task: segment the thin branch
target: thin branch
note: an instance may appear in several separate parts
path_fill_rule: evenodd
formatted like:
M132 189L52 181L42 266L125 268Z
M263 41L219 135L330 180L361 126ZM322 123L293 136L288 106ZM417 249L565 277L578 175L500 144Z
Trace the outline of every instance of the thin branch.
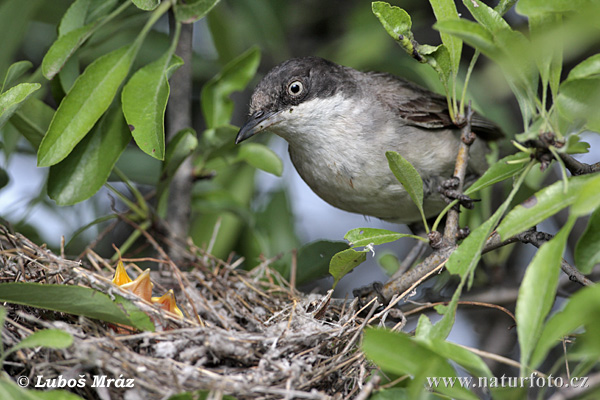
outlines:
M593 164L589 164L583 163L577 160L570 155L569 154L559 153L559 155L566 167L574 176L593 173L600 171L600 162Z
M458 193L462 193L469 157L468 153L470 145L473 143L474 135L471 129L471 122L473 114L470 101L464 119L464 125L461 130L461 142L457 156L454 173L454 177L458 178L459 183L457 189ZM444 240L450 244L455 244L459 229L459 211L455 208L450 209L446 218L446 223L444 235Z

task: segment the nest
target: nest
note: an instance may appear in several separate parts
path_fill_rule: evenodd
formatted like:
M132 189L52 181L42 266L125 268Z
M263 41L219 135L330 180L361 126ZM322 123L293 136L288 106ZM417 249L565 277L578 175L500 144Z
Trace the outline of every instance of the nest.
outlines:
M56 378L86 380L84 387L65 388L87 399L165 399L177 393L203 390L210 391L214 399L229 394L239 399L333 399L352 398L365 390L363 386L374 368L356 347L366 320L354 302L333 302L326 296L301 294L288 284L266 261L250 272L236 269L236 264L215 259L192 246L187 246L185 272L176 267L163 252L158 262L163 266L151 274L155 292L175 291L177 303L186 316L183 321L111 283L114 268L91 250L86 251L80 262L65 259L0 226L0 282L35 282L84 286L109 294L117 293L132 301L152 318L158 329L154 332L133 331L119 334L110 324L89 318L18 305L4 304L8 311L2 334L3 347L11 347L35 331L44 328L57 328L71 333L75 340L67 349L22 349L12 354L5 362L4 369L11 377L27 376L32 383L40 376L45 380ZM121 379L118 386L93 387L93 380L101 377Z

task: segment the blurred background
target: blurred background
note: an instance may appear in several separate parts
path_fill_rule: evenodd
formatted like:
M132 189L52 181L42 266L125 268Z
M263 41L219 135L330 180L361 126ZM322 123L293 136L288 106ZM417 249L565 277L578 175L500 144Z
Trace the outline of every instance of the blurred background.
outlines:
M194 23L193 94L194 128L201 136L205 126L201 111L200 96L202 87L228 63L250 48L259 47L261 54L261 62L256 76L245 91L232 94L235 105L231 124L239 126L244 122L250 95L258 80L275 65L291 57L315 55L361 70L385 71L404 77L438 92L443 92L437 76L431 68L416 62L395 45L371 11L371 0L315 0L293 1L267 0L221 0L206 18ZM259 171L242 172L241 164L231 166L234 175L217 184L233 192L249 194L237 198L235 206L219 204L219 197L205 195L215 188L211 182L200 181L196 184L192 201L194 216L190 233L198 246L206 247L217 226L220 234L211 252L222 258L245 256L249 267L278 255L283 255L283 264L289 265L291 250L319 240L341 241L348 230L359 227L378 227L408 233L407 228L335 209L316 196L299 177L289 160L286 143L274 135L262 134L255 139L268 144L284 161L283 177L278 177ZM92 224L87 230L79 230L101 217L125 209L104 187L91 199L73 206L59 207L46 195L47 168L36 168L35 149L8 123L2 130L0 163L7 183L0 191L0 216L34 241L47 243L50 248L58 249L62 235L67 243L67 253L76 255L96 239L108 223ZM20 60L32 61L35 71L30 78L44 83L42 99L55 109L60 98L54 84L41 77L38 68L45 53L56 37L56 26L72 2L68 0L27 0L0 0L0 37L4 38L0 58L0 77L11 63ZM517 104L499 68L484 57L480 57L469 87L474 107L503 128L508 139L523 129ZM81 70L100 53L105 53L133 40L148 16L130 6L126 25L110 24L95 36L79 51ZM388 246L380 246L367 262L343 279L335 294L344 298L354 287L387 280L385 272L376 261L383 255L391 253L400 259L414 243L410 240L403 240ZM161 162L146 156L132 143L116 165L145 192L151 192L160 172ZM412 16L414 36L419 43L440 44L439 33L432 28L435 19L428 3L420 0L390 1L406 10ZM167 17L159 21L144 44L133 70L158 58L169 45ZM111 244L124 241L130 233L129 227L118 226L97 244L96 250L107 256L112 255ZM565 73L573 65L593 52L594 42L567 54ZM505 17L514 28L525 27L527 21L512 9ZM473 51L466 44L463 50L463 77ZM507 139L500 147L503 154L512 151ZM464 16L470 14L458 3L459 12ZM595 154L586 154L584 159L594 161ZM332 281L326 280L322 287L329 287ZM592 151L599 147L591 142ZM542 181L542 174L533 180Z

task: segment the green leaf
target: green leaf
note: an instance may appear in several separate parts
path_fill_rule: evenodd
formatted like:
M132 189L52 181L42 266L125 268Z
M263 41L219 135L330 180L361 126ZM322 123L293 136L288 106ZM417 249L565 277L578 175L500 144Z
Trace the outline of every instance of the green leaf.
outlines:
M38 166L42 167L54 165L63 160L89 131L110 105L119 87L127 75L137 51L138 46L134 44L119 48L99 58L89 65L76 81L72 89L64 98L58 108L38 151Z
M587 153L589 152L590 144L581 140L580 135L572 134L568 136L566 145L562 148L558 150L567 154L576 154Z
M350 248L337 253L332 257L329 266L329 272L334 278L334 282L333 287L335 288L340 279L366 260L366 251L360 251L360 252Z
M303 245L298 249L297 258L297 272L296 281L298 285L310 282L328 275L330 262L332 258L335 254L348 248L347 243L340 241L334 241L320 240Z
M214 128L228 124L231 118L234 106L229 96L232 92L243 90L255 74L260 61L260 52L258 48L253 47L238 57L227 64L222 71L209 81L203 88L201 94L201 99L202 111L208 128Z
M58 33L59 37L63 36L68 33L85 25L85 22L89 6L90 6L90 0L75 0L67 10L63 16L59 25L58 29Z
M52 45L44 57L42 64L42 72L45 77L50 80L62 69L65 64L75 52L92 34L127 8L130 3L126 1L118 8L109 15L101 19L115 4L115 0L105 0L101 2L94 0L86 6L84 1L78 0L67 11L63 17L59 31L59 37ZM143 31L137 39L142 39L146 35L147 31ZM87 21L87 25L81 26Z
M162 174L171 177L175 174L176 171L186 158L194 152L198 145L198 141L196 133L193 129L187 128L178 132L170 141L167 147L165 162L163 165L163 170Z
M239 147L239 150L237 160L241 161L245 161L251 165L264 171L280 177L283 171L283 163L279 156L266 146L258 143L248 143Z
M177 20L184 23L192 23L201 19L210 12L210 10L221 0L189 0L185 2L179 2L175 5L174 9L175 15Z
M521 152L515 154L505 157L490 166L490 168L474 183L465 191L465 195L470 195L478 191L497 183L513 177L523 170L528 163L515 163L512 161L529 160L529 155Z
M588 78L593 77L598 77L600 74L600 54L596 54L591 56L578 64L570 71L568 75L567 80Z
M50 80L57 74L58 74L66 62L73 54L91 35L93 33L97 23L91 23L71 31L57 39L52 45L42 60L42 72L45 77Z
M536 90L538 79L534 63L529 55L531 51L529 42L524 35L505 26L506 29L500 29L505 25L494 18L499 15L485 5L487 12L477 12L479 18L486 21L486 23L496 30L492 32L481 25L467 20L449 20L436 23L434 27L441 32L452 34L461 38L468 44L479 50L485 55L495 61L502 69L507 78L509 84L518 100L524 120L528 122L535 113Z
M600 207L600 174L593 174L594 178L584 184L579 193L579 194L573 203L570 208L570 215L577 217L585 216L591 213L599 207Z
M385 253L378 257L377 261L381 268L385 271L386 275L391 276L395 274L399 269L401 265L400 261L396 255L391 253Z
M388 160L389 167L397 179L403 186L419 210L426 227L427 225L423 207L423 182L417 170L409 162L396 152L392 151L387 151L386 156Z
M57 329L43 329L35 332L22 340L14 346L10 348L10 352L13 352L19 349L28 348L32 348L40 346L48 348L59 349L70 347L74 339L70 333Z
M164 117L170 90L168 79L169 72L178 68L183 64L183 60L177 56L172 56L172 48L159 59L138 70L129 80L123 89L122 94L123 111L135 141L144 152L160 160L164 159L165 146Z
M423 385L427 384L426 377L432 377L449 378L456 377L456 372L444 357L403 333L390 332L386 330L369 328L365 330L362 346L362 349L368 358L375 362L383 371L399 375L409 375L414 377L412 385L418 388L418 393L423 392ZM445 385L441 384L434 390L453 398L468 399L478 399L475 395L459 385Z
M85 23L90 23L108 14L120 0L92 0L88 10ZM127 0L124 4L128 4Z
M29 142L37 150L54 115L54 109L35 97L30 97L15 113L9 121Z
M347 232L344 238L348 241L350 246L354 248L366 246L370 244L374 245L378 245L395 241L401 238L407 237L421 239L420 237L409 234L403 234L383 229L371 228L356 228Z
M131 135L128 129L119 106L114 104L97 124L93 130L85 137L65 159L50 168L48 180L48 195L60 205L71 205L87 199L96 193L106 182L116 162L131 139Z
M494 8L498 14L503 15L510 9L514 6L513 5L518 1L516 0L500 0L496 7Z
M600 77L595 75L594 77L575 79L568 79L561 84L559 88L559 93L556 104L559 112L566 118L571 121L576 121L580 120L585 121L587 127L592 131L600 132L600 115L597 111L600 107Z
M22 83L15 86L0 95L0 129L18 109L23 103L26 100L36 91L40 89L41 85L38 83Z
M545 359L549 351L559 343L563 337L575 331L582 326L586 325L593 322L597 322L597 314L600 307L600 286L594 285L582 289L571 296L563 310L553 315L548 321L543 328L530 359L530 368L537 368Z
M479 356L464 348L458 345L441 339L431 338L416 338L417 341L426 346L431 350L444 358L449 359L455 362L475 376L480 377L493 377L492 373L483 360Z
M470 12L476 20L479 23L493 34L499 31L506 30L512 30L508 24L497 11L491 8L479 0L463 0L463 4L468 8Z
M458 72L462 49L462 40L454 36L445 33L441 33L442 42L448 50L451 63L451 69L455 77ZM448 20L457 20L459 17L454 0L429 0L437 21Z
M577 198L581 190L588 181L596 177L592 175L585 175L569 178L568 191L565 193L564 181L559 181L540 190L527 200L510 211L499 225L497 231L503 240L505 240L534 226L572 204Z
M137 7L142 10L149 11L156 9L160 3L161 0L131 0L135 5Z
M408 40L412 39L413 35L411 31L412 22L408 13L404 10L400 8L381 1L372 2L372 11L379 20L389 35L397 41L403 41L402 36L406 36Z
M529 22L530 36L532 43L533 56L539 70L543 89L550 84L553 99L556 99L559 85L562 66L563 42L563 37L552 30L557 26L561 26L563 17L559 14L550 13L548 14L538 15L529 17Z
M577 11L586 9L590 5L590 0L555 0L551 1L543 0L522 0L517 3L516 11L521 14L529 16L550 13L562 13L570 11Z
M457 20L446 20L437 22L433 27L441 32L442 32L454 35L462 39L470 45L488 56L493 55L499 51L494 43L493 35L484 27L474 22L462 19Z
M423 55L429 55L432 57L427 57L427 62L438 74L439 78L443 85L446 92L447 97L450 96L449 84L451 74L453 74L453 66L449 51L448 50L445 45L434 46L420 45L417 48L419 53Z
M0 301L73 314L118 324L124 324L142 330L154 331L154 326L148 315L138 309L134 304L118 295L114 294L115 301L105 294L98 291L80 286L14 282L1 284Z
M576 245L574 255L577 267L582 273L587 274L591 273L596 264L600 264L600 208L597 208L591 215L586 228Z
M521 377L527 375L531 356L540 337L544 321L554 302L560 270L560 264L568 236L575 222L576 218L570 218L565 225L554 238L540 247L527 269L520 287L517 301L515 314L517 325L517 331L520 348Z
M5 91L5 89L9 89L13 83L23 75L26 71L30 69L33 65L30 61L20 61L12 64L9 68L4 79L0 92L1 93Z

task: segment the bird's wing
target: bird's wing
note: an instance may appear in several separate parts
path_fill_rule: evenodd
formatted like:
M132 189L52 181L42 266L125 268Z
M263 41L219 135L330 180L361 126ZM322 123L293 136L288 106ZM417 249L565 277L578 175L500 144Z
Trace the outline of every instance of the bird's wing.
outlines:
M449 114L446 98L428 90L418 85L390 74L380 73L367 73L382 82L376 87L381 88L376 95L382 103L395 110L398 114L407 124L431 129L442 128L456 128ZM497 125L475 112L471 122L473 131L485 140L495 140L503 137L502 132Z

